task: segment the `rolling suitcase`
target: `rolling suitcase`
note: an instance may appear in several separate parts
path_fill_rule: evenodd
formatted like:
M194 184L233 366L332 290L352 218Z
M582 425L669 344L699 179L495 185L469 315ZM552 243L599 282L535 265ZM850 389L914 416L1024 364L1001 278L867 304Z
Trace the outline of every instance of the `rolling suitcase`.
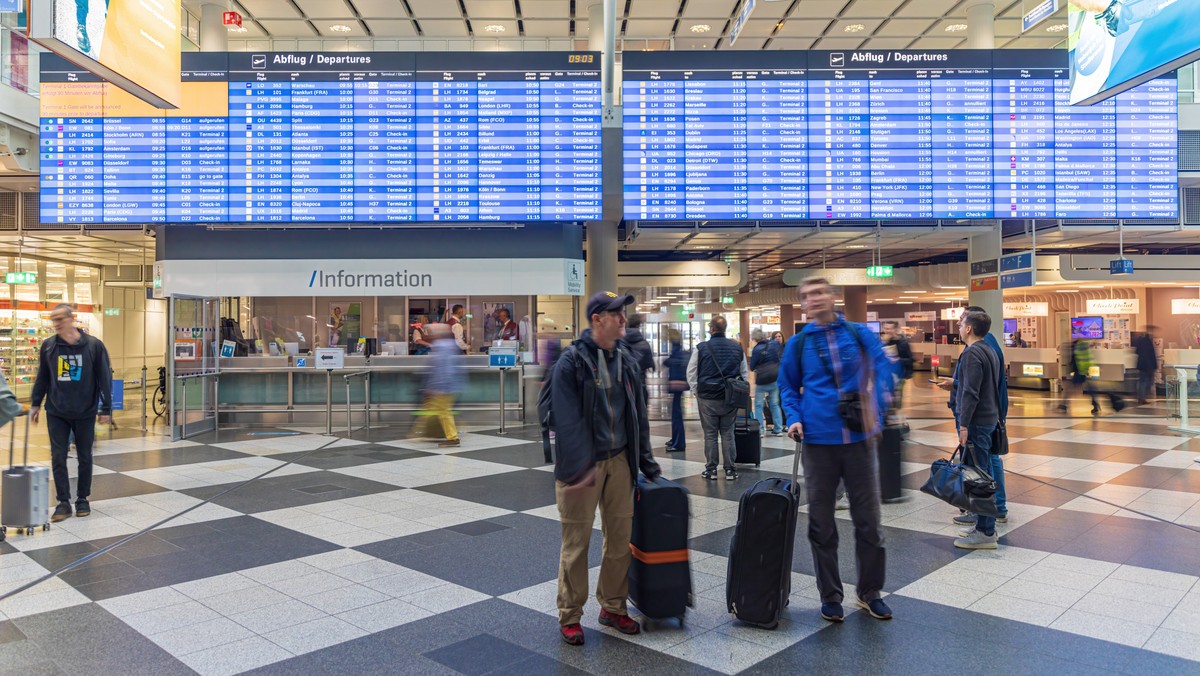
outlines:
M50 472L47 467L28 466L28 444L29 416L25 414L25 428L24 461L22 466L15 466L14 461L15 433L15 419L11 424L9 469L3 472L0 489L0 540L4 537L10 528L19 533L32 534L35 528L49 530L50 512L49 483Z
M754 464L757 468L761 463L761 435L758 421L750 417L749 409L744 417L735 420L734 429L735 451L735 463L742 464Z
M897 501L903 499L902 486L902 464L904 439L908 431L908 425L900 422L891 422L884 427L877 449L881 495L882 501L887 502Z
M693 604L690 566L688 554L689 512L688 492L684 487L660 476L651 482L640 476L635 491L634 517L630 547L633 557L629 570L629 598L642 614L651 619L678 618L682 626L686 608Z
M730 546L726 592L728 610L739 620L768 629L777 628L783 608L787 606L790 593L793 549L797 524L800 491L798 476L801 447L798 443L791 480L774 478L758 481L743 495L739 503L738 519Z

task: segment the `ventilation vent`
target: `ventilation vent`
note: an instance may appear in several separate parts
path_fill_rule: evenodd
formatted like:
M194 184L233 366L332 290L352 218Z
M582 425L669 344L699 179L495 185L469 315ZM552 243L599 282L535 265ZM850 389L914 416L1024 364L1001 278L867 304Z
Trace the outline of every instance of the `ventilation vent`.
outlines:
M17 230L17 215L18 193L12 192L0 192L0 230Z
M1194 187L1184 187L1182 190L1182 213L1184 225L1200 225L1200 188Z
M1179 150L1178 155L1179 171L1200 171L1200 130L1179 130L1178 135Z

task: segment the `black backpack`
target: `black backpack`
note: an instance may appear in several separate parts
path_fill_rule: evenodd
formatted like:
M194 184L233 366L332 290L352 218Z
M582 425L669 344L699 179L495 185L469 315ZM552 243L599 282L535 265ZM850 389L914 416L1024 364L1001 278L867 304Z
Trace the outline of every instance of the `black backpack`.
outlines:
M576 340L562 352L555 364L569 353L578 355L591 373L591 379L584 376L581 369L576 369L577 383L583 393L584 401L583 411L592 411L595 406L595 394L599 386L600 376L598 366L586 348L580 346L580 341ZM537 402L538 419L541 429L545 463L553 462L550 439L550 433L555 425L552 407L552 388L553 378L551 374L547 374L543 381ZM623 364L636 364L635 358L624 345L618 343L616 350L620 353Z

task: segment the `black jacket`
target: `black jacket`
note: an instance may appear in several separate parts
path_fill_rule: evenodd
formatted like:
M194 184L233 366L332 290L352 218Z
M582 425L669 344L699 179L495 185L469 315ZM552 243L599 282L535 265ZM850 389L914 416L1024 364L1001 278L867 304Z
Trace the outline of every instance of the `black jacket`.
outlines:
M551 398L556 431L555 478L569 484L577 481L596 463L596 449L603 447L611 437L608 431L597 428L599 392L594 392L588 397L583 388L597 389L596 376L577 351L586 350L595 364L600 365L599 349L588 330L560 356L553 369ZM625 390L626 409L625 414L627 445L626 456L635 481L639 470L650 479L662 473L652 454L646 404L643 392L641 368L632 360L625 357L622 361L623 371L620 384ZM592 410L587 410L585 402L588 398L593 402Z
M47 413L61 418L80 420L111 414L112 398L112 372L108 354L101 340L82 332L81 339L72 346L55 335L45 340L41 346L39 370L32 392L32 407L41 407L44 399Z
M640 368L644 375L656 369L653 355L653 351L650 345L640 330L634 329L626 331L624 341L635 357Z
M746 362L744 351L738 342L725 338L723 334L715 334L695 348L695 357L698 371L696 396L703 399L717 400L725 398L724 379L743 375L742 368Z
M1141 334L1134 342L1134 347L1137 357L1136 368L1140 371L1146 373L1153 372L1158 369L1158 360L1153 340L1148 334Z
M1000 420L999 381L1002 376L1000 362L994 350L981 340L966 348L960 358L955 380L957 399L955 410L959 428L965 428L970 425L983 425L996 423Z
M908 340L899 336L895 336L886 345L895 347L899 364L899 372L902 379L907 380L913 378L914 368L914 357Z

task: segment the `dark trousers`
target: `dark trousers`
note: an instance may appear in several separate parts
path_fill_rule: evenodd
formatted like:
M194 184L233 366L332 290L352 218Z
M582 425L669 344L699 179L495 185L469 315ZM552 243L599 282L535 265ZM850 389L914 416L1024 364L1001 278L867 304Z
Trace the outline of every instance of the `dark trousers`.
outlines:
M722 398L717 400L697 398L705 447L706 470L715 470L720 459L718 448L724 451L724 466L727 471L733 470L736 454L734 431L737 409L726 404Z
M667 447L680 451L684 451L686 447L686 438L684 426L682 398L683 398L683 392L672 392L671 415L671 428L672 432L670 441L667 443Z
M1155 378L1155 370L1147 370L1145 371L1139 371L1138 392L1138 398L1139 402L1145 402L1149 400L1154 392Z
M79 500L90 497L93 469L93 450L96 420L94 417L80 420L72 420L48 414L46 418L51 447L52 469L58 502L69 502L71 498L71 487L67 465L67 459L71 435L74 434L78 464L78 484L76 493Z
M857 570L858 574L857 592L864 601L879 599L885 582L886 566L886 553L881 526L880 487L878 476L878 460L872 446L865 442L843 445L804 444L802 455L805 486L808 496L809 520L808 537L812 550L818 589L823 602L842 602L844 598L838 559L839 536L835 516L835 503L839 482L844 482L849 499L851 516L855 532Z

